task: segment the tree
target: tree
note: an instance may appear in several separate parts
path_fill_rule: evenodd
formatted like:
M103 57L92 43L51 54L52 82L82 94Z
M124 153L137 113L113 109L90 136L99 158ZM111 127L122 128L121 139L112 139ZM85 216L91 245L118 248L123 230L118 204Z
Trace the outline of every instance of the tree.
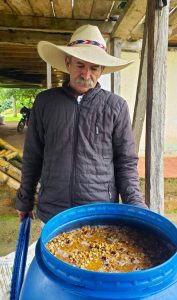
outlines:
M20 107L26 106L27 108L31 108L33 104L34 100L36 96L42 89L29 89L11 88L0 88L0 112L2 112L7 109L12 107L13 101L15 102L17 109L22 108Z

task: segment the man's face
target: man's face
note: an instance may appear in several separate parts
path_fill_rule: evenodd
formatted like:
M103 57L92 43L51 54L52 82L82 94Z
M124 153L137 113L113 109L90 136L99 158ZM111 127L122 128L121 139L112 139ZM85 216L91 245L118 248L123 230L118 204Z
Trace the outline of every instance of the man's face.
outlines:
M100 78L103 69L101 66L91 63L84 61L74 57L66 57L65 61L67 69L70 75L70 85L73 90L74 90L76 95L81 95L85 93L90 89L95 87L99 78Z

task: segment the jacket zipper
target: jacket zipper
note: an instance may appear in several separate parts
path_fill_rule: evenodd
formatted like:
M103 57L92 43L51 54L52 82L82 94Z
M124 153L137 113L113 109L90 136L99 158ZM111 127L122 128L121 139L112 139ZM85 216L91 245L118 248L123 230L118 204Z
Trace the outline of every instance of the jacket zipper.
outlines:
M74 197L74 188L75 174L75 170L76 152L78 140L78 127L79 123L80 109L80 103L77 102L76 107L74 119L74 125L73 136L74 134L73 141L73 145L72 150L73 148L72 163L72 168L70 180L70 191L71 203L71 207L73 207Z
M108 191L110 202L112 199L112 194L110 186L110 183L108 186Z

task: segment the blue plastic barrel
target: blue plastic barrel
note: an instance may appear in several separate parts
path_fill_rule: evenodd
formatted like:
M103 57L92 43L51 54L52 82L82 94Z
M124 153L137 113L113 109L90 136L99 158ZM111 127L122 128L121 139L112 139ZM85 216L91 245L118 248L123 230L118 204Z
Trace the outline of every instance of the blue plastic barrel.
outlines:
M94 204L79 206L65 211L57 215L48 222L44 227L36 247L35 257L30 266L20 294L20 300L57 300L97 300L101 299L108 300L116 299L123 300L134 299L159 300L163 299L168 300L177 300L177 251L172 257L162 264L151 269L124 273L109 273L90 271L81 269L68 264L58 259L49 252L45 246L48 241L60 232L67 231L88 224L92 225L105 224L125 224L135 226L140 228L146 232L148 231L152 232L166 241L171 243L177 248L177 229L175 225L167 219L162 216L151 211L128 205L109 203Z

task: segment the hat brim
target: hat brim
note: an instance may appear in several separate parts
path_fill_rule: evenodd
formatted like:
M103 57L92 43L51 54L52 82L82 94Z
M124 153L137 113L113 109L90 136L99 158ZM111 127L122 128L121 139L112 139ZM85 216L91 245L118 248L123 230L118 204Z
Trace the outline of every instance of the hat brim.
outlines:
M46 41L42 41L38 43L37 48L39 55L45 62L50 64L52 67L57 69L65 73L68 73L68 70L66 69L65 60L66 55L70 55L85 61L99 65L104 66L103 74L107 74L122 70L134 61L129 62L115 57L110 55L102 49L97 46L84 44L85 45L80 45L69 47L71 46L57 46L54 44Z

